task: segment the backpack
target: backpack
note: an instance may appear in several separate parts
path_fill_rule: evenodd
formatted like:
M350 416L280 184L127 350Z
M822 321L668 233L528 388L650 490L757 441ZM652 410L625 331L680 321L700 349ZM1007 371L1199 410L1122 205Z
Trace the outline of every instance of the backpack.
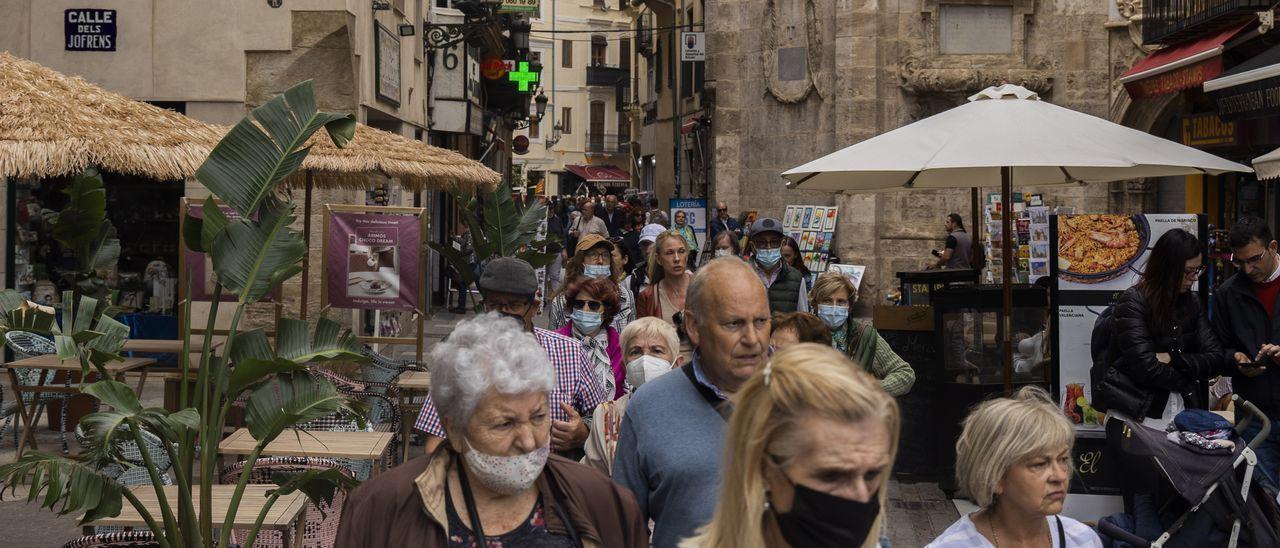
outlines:
M1149 396L1120 370L1113 366L1117 356L1111 344L1114 327L1114 305L1110 305L1100 313L1091 333L1091 356L1090 381L1092 390L1091 407L1100 412L1105 413L1115 410L1132 417L1140 416L1149 402Z

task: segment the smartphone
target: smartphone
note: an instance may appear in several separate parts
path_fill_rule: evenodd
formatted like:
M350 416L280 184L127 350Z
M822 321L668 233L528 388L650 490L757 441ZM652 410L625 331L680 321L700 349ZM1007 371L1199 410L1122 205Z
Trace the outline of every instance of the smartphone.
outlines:
M938 250L934 249L935 250L931 250L931 254L936 257L940 257L942 255L941 254Z

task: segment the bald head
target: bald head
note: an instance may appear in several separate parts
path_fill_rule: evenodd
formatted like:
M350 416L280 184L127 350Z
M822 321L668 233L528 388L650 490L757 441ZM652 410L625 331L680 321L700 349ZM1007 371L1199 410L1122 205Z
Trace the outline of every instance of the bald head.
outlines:
M699 363L714 386L728 393L736 392L743 382L766 361L770 331L770 310L764 285L748 264L737 257L722 257L709 262L698 271L688 290L686 301L686 331L698 354Z
M720 257L709 262L699 269L689 287L686 300L686 307L692 314L703 315L715 308L717 303L723 299L746 295L737 292L744 291L748 294L757 293L767 305L767 298L763 284L749 264L737 257Z

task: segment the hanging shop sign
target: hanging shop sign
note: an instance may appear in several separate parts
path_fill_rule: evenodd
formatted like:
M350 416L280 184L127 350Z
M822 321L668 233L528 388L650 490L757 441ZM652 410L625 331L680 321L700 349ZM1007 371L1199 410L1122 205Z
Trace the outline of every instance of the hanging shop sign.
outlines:
M1238 144L1237 123L1222 120L1215 112L1184 116L1181 120L1181 140L1184 145L1195 147L1213 147L1234 146Z
M109 51L113 52L117 50L117 11L113 9L93 9L82 8L65 10L64 21L65 51Z
M330 306L342 308L373 310L420 310L423 292L421 241L425 231L425 210L418 208L326 205L324 221L325 246L322 277L322 308Z
M401 62L400 37L385 26L375 22L375 33L376 37L375 52L375 70L376 96L384 101L399 107L401 98Z
M505 61L498 57L490 57L485 59L481 65L481 72L484 78L490 80L496 80L504 78L507 74L509 70Z
M501 0L501 5L498 10L499 13L526 13L539 14L539 0Z
M1231 121L1243 119L1272 116L1280 111L1280 77L1274 77L1211 91L1207 94L1217 105L1217 115L1223 120Z
M517 61L515 69L510 71L507 76L508 80L514 83L520 92L530 92L536 85L539 80L539 73L530 69L530 63L526 61Z

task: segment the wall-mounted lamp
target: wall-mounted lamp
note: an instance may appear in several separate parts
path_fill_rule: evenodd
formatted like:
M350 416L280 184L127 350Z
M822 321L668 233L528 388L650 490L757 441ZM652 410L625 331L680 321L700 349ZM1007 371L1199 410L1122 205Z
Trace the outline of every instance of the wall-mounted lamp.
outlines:
M403 37L410 37L416 35L416 25L412 24L399 24L398 27L399 35Z

